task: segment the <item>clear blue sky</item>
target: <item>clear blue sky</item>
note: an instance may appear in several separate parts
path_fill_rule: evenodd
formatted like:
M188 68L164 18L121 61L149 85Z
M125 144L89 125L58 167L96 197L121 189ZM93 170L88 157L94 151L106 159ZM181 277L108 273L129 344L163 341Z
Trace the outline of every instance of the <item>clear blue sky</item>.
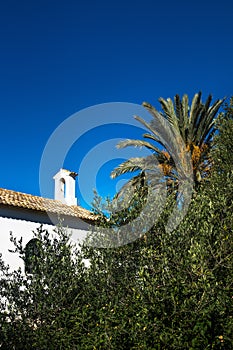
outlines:
M189 1L185 0L168 1L100 1L49 1L10 0L0 2L0 101L1 135L0 139L1 155L0 187L40 195L39 180L39 168L42 153L46 143L53 131L69 116L87 107L106 102L127 102L139 104L146 100L159 108L158 97L172 97L176 94L188 93L190 97L201 89L204 98L211 92L215 99L233 95L233 2L229 0L216 1L204 0ZM90 148L89 139L79 141L76 152L71 152L64 166L79 172L79 163ZM91 147L102 140L108 139L111 132L103 129L98 135L93 132L90 136ZM99 170L100 178L97 182L108 192L107 165ZM127 137L127 130L122 130L122 137Z

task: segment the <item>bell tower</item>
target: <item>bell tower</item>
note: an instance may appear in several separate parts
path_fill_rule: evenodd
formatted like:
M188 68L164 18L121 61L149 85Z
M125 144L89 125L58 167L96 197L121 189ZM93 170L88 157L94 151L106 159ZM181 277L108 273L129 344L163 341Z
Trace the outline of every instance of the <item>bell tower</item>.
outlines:
M55 190L54 199L60 201L65 204L70 205L77 205L77 199L75 196L75 179L78 174L65 169L60 169L60 170L53 178L55 181Z

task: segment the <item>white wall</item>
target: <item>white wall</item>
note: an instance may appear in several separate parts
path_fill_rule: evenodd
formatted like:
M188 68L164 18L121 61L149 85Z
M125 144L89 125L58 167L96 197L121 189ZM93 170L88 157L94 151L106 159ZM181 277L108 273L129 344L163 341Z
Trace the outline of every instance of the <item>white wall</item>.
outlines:
M23 247L33 238L33 231L40 227L41 223L35 222L36 221L23 220L10 217L4 217L0 216L0 253L2 253L3 260L10 265L11 270L20 267L24 270L24 264L22 259L15 253L11 253L7 250L11 249L14 250L14 244L10 240L10 231L12 232L14 237L18 239L23 238ZM72 239L75 243L82 241L86 237L87 231L87 225L80 220L76 219L77 228L71 228L67 230L72 234ZM43 228L48 229L48 231L52 233L55 226L47 223L43 224Z

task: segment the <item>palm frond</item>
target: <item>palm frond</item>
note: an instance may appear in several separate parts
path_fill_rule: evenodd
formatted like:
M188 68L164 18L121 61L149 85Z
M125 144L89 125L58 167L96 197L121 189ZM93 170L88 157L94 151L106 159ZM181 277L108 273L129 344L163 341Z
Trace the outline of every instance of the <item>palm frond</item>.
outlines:
M122 163L112 171L111 176L113 178L125 173L140 171L140 173L145 171L149 182L156 184L157 178L160 169L160 179L162 173L165 181L173 183L178 181L180 176L186 176L193 172L196 179L195 173L200 175L205 166L209 164L209 153L210 145L215 129L215 119L220 107L225 99L217 100L211 107L212 96L209 95L204 104L201 100L201 92L195 94L189 107L188 95L184 94L181 101L179 94L174 97L174 102L169 98L166 100L162 98L158 99L162 108L162 112L158 112L151 104L143 101L143 105L152 116L152 120L149 122L138 116L134 117L149 131L143 134L144 138L153 142L142 140L133 140L128 139L120 142L116 147L121 148L130 146L137 147L145 147L152 152L151 156L139 158L132 158ZM137 183L138 174L129 181L129 186Z
M206 125L207 127L208 121L208 112L212 97L213 96L209 95L205 103L195 122L195 124L193 127L193 138L192 142L197 145L198 145L203 131L203 125Z
M184 127L184 120L182 104L181 100L179 95L178 94L174 96L175 111L178 121L178 127L182 136L183 140L185 138Z
M126 140L121 141L117 144L117 148L120 149L131 146L138 147L145 147L152 151L159 152L159 149L151 144L151 143L141 140L128 139Z
M155 127L159 129L160 131L163 130L167 132L167 134L172 133L173 135L173 132L172 123L169 123L167 119L160 113L150 104L146 102L143 102L143 105L153 117L153 119L150 124L150 127L151 125L154 132L153 132L156 136L158 133L157 131L155 134Z
M159 137L155 137L157 136L150 134L146 133L142 135L144 138L150 139L157 143L161 146L164 147L164 146L158 138Z
M120 165L113 169L113 170L110 175L113 179L123 174L130 172L134 172L139 170L143 170L141 168L141 163L142 159L140 158L132 158L128 160L121 163Z
M156 130L151 126L151 123L147 123L144 119L139 116L134 116L134 118L138 121L153 134L156 135L158 134Z
M166 100L162 98L159 98L159 101L162 107L163 111L164 111L168 121L169 121L171 125L178 129L178 123L177 116L175 112L174 106L172 100L169 98Z
M186 94L184 94L182 100L182 108L183 114L182 112L183 120L183 125L185 136L186 134L186 132L185 132L188 127L189 119L189 114L188 116L189 110L189 102L188 95ZM186 140L184 137L184 141Z
M201 120L199 128L200 128L200 132L198 133L200 145L201 144L205 141L205 139L208 134L210 130L210 126L215 124L215 120L218 112L225 99L221 99L223 100L218 100L210 107L209 107L207 112L206 113L207 117L202 120Z
M170 124L162 114L157 112L157 111L153 106L148 103L144 102L143 105L150 113L153 117L152 121L150 123L150 129L149 129L154 134L159 142L163 147L169 151L169 149L174 151L176 149L176 145L174 143L175 140L181 138L180 132Z
M157 157L153 154L146 157L134 157L127 160L123 162L113 170L110 174L111 178L115 178L123 174L130 172L140 171L144 171L148 170L151 171L155 170L156 167L158 162L156 161Z
M162 127L161 126L160 118L164 118L160 115L160 117L157 119L156 120L156 115L152 115L154 116L154 119L148 124L145 120L138 116L135 116L136 121L137 120L147 128L152 134L155 138L156 142L157 142L161 145L166 148L167 141L168 139L173 137L173 135L171 132L168 122L165 121Z
M187 139L187 143L190 144L193 142L194 133L194 129L196 124L196 120L198 119L200 113L203 108L203 104L201 102L201 92L195 94L192 101L190 112L189 121L189 125Z

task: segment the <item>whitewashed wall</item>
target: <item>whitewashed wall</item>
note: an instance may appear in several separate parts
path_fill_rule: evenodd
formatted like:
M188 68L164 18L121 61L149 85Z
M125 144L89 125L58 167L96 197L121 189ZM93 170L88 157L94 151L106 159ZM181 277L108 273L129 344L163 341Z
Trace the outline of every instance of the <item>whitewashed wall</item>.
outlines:
M43 228L48 229L48 231L52 233L55 227L54 225L47 223L45 219L43 221L43 216L39 213L26 213L30 216L25 219L20 219L20 216L25 218L25 213L24 211L17 210L13 209L13 215L12 210L8 210L3 216L0 209L0 253L2 253L3 260L10 265L11 270L20 267L24 270L24 264L23 262L16 253L12 253L7 250L15 248L12 242L10 242L10 232L12 232L14 237L18 239L23 238L23 245L25 246L33 237L33 231L40 227L41 223L43 223ZM82 241L86 237L89 225L78 219L74 218L64 222L64 226L67 229L67 226L72 227L68 229L68 230L72 235L72 239L75 243ZM31 220L28 219L31 217ZM17 218L13 217L16 216Z

